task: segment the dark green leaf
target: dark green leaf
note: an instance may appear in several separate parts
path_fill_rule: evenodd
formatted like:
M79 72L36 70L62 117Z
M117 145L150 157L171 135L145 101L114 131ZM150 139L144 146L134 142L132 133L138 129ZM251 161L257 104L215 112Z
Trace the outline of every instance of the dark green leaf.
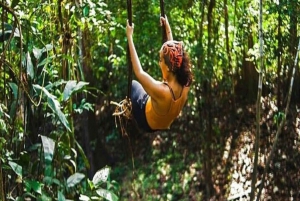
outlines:
M81 146L77 141L75 141L76 145L81 156L83 160L86 167L89 168L90 166L89 161L87 157L84 152L84 151Z
M42 60L37 66L37 67L44 66L47 62L51 62L54 56L50 56L52 57L48 57Z
M32 181L30 180L26 180L25 182L26 190L27 192L31 192L32 190L37 193L41 195L42 193L42 184L37 181L33 180Z
M14 98L16 101L18 94L18 87L16 83L8 82L10 83L8 83L13 92Z
M10 82L8 83L10 87L12 90L14 99L13 100L11 104L10 110L9 112L9 116L13 118L14 118L15 114L16 114L17 106L18 89L18 86L14 83Z
M17 100L13 100L15 101L12 101L9 113L9 116L12 118L10 119L14 119L15 115L16 117L17 105Z
M18 176L22 177L22 166L21 166L16 163L12 161L9 161L8 163L12 169Z
M88 17L89 15L89 9L90 11L89 6L85 6L83 9L83 17Z
M12 0L11 7L12 8L13 8L18 5L18 2L19 4L20 0Z

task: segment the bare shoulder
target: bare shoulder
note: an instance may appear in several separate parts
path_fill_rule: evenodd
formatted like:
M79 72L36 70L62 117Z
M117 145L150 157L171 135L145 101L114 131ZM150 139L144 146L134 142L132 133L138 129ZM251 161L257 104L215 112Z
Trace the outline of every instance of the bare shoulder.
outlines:
M156 90L155 88L153 95L152 93L152 98L156 101L158 102L163 101L165 102L166 99L168 99L170 94L169 89L163 82L158 82L156 86Z

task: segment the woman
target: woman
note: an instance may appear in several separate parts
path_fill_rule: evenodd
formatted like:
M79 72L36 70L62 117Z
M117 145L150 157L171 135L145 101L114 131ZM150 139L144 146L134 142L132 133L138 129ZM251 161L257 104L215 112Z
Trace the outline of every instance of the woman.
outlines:
M133 35L134 25L130 26L127 21L126 33L128 41L132 65L135 76L139 82L133 80L132 85L132 91L131 95L132 109L133 116L140 128L147 132L152 132L158 130L169 129L171 124L181 111L187 99L193 77L191 70L191 65L187 54L184 50L182 42L173 40L171 29L169 24L167 18L160 17L161 24L165 25L168 41L163 44L159 52L159 65L161 69L163 81L156 80L143 70L135 48L132 35Z

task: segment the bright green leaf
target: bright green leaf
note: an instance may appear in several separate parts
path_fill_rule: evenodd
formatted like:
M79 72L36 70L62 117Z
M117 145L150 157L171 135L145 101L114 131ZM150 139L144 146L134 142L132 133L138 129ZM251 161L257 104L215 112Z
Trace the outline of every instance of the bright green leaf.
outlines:
M80 201L90 201L90 198L88 196L84 195L81 194L79 198Z
M103 189L97 189L96 191L98 195L110 201L117 201L118 199L118 197L113 193L107 190Z
M90 11L89 6L85 6L83 9L83 17L88 17L89 15L89 9Z
M80 183L83 178L84 180L85 176L85 175L81 173L76 173L72 175L67 179L67 185L70 189L71 188Z
M109 167L105 167L101 169L102 170L97 171L95 175L94 176L92 182L93 180L94 185L97 185L107 181L108 177L109 177L110 169Z
M39 49L35 47L33 49L33 54L36 59L39 60L42 54L42 49Z

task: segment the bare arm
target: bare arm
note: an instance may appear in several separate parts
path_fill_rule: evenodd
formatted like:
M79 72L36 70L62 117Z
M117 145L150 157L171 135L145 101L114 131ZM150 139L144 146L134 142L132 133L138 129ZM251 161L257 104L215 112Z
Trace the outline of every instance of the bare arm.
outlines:
M143 70L138 56L135 47L132 36L133 34L134 25L130 26L128 22L127 23L126 32L127 36L130 53L132 65L134 73L141 84L145 90L151 97L155 99L159 96L161 96L160 90L162 89L162 84L161 82L156 80Z

